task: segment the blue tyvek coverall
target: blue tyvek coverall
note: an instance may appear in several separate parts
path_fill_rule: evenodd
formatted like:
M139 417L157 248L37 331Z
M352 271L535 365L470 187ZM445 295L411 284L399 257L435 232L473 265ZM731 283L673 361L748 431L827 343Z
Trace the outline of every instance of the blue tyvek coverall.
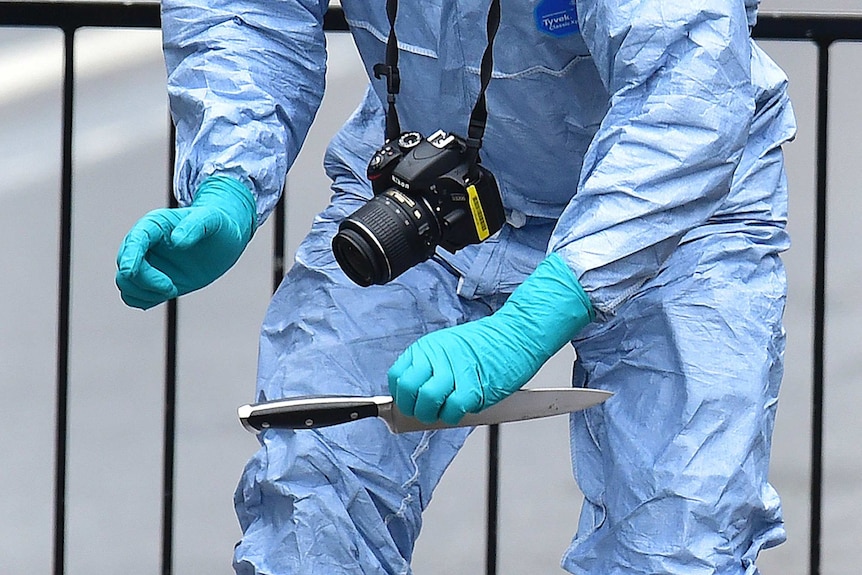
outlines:
M571 418L574 471L585 498L578 531L562 562L570 573L754 574L756 553L785 539L778 498L767 479L771 435L782 368L785 280L779 253L786 248L786 192L781 147L796 131L782 71L749 39L758 0L504 0L496 42L482 162L498 177L509 223L489 241L417 266L386 286L356 288L337 268L329 244L338 222L372 196L364 174L368 159L383 140L384 81L372 81L363 102L332 142L324 159L334 195L298 250L296 262L274 297L262 326L257 400L316 393L385 394L387 368L421 334L491 314L549 251L563 256L589 295L599 318L578 335L574 385L610 389L614 399ZM462 429L392 436L381 421L363 421L312 432L267 431L243 475L234 498L244 534L234 553L238 574L405 574L433 488L469 433ZM260 221L272 210L287 170L300 148L323 93L325 52L321 21L326 2L318 0L166 0L161 4L170 96L178 134L177 191L185 204L200 181L215 172L239 178L254 191ZM402 128L430 134L438 128L463 134L477 93L489 0L400 0L397 25L402 81L399 108ZM383 60L388 28L384 0L342 1L366 69Z

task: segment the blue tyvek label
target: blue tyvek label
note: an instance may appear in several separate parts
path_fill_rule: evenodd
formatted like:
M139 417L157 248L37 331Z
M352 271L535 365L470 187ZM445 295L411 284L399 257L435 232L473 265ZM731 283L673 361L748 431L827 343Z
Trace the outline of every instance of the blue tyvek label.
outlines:
M534 11L536 25L538 30L544 33L557 37L561 37L573 34L579 32L576 7L573 0L541 0Z

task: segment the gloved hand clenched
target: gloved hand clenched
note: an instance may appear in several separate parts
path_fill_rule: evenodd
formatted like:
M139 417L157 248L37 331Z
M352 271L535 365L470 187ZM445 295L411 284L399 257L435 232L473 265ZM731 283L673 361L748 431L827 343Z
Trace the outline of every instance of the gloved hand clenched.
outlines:
M251 192L240 181L224 176L210 176L199 185L191 206L183 208L164 208L149 212L134 225L123 241L118 252L116 282L124 302L129 306L147 309L165 301L201 288L211 283L227 271L238 259L250 240L257 225L255 200Z
M421 337L398 358L388 372L389 389L399 409L428 424L439 419L449 424L456 424L466 413L479 411L500 401L525 385L548 359L560 349L594 318L594 312L587 296L567 264L557 254L550 254L535 270L496 313L479 320L440 330Z

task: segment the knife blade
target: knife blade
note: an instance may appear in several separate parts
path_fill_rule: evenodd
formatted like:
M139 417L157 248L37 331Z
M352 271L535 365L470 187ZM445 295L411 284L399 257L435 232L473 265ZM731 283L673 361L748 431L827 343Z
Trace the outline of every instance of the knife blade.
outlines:
M345 396L304 396L244 405L238 408L238 416L243 426L252 433L259 433L270 428L293 429L311 429L347 423L374 416L383 419L392 432L397 433L454 427L467 427L528 420L569 413L582 410L605 401L612 393L602 390L582 388L536 388L520 390L502 401L478 413L465 415L457 425L450 425L440 421L428 425L412 417L406 416L397 409L391 396L384 395L363 397Z

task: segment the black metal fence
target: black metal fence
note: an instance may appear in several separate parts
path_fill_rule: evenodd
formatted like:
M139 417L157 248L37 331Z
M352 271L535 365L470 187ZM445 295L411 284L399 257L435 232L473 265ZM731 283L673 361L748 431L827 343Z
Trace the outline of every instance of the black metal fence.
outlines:
M81 28L159 28L159 4L16 2L0 2L0 26L60 28L64 35L63 110L60 231L58 280L59 284L56 366L55 474L54 483L53 572L58 575L65 573L66 533L66 492L68 416L72 201L72 160L74 91L75 33ZM862 16L813 14L761 14L754 36L768 40L794 40L812 42L817 46L815 263L814 276L811 460L809 574L820 574L821 544L823 457L823 426L826 269L827 155L829 100L829 48L836 41L862 41ZM168 304L165 340L164 393L165 411L163 445L161 572L166 575L172 573L173 541L173 517L177 324L176 302ZM495 427L488 435L489 473L487 523L486 574L497 573L497 553L499 434ZM285 237L284 233L285 207L283 201L276 211L275 238L272 261L274 286L278 285L284 273ZM325 28L329 31L347 31L347 24L340 9L333 9L326 15ZM169 193L167 202L175 202Z

